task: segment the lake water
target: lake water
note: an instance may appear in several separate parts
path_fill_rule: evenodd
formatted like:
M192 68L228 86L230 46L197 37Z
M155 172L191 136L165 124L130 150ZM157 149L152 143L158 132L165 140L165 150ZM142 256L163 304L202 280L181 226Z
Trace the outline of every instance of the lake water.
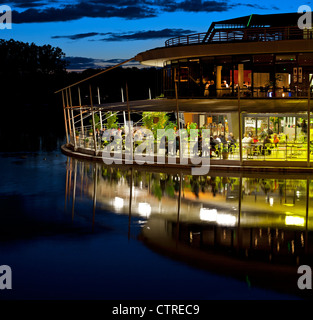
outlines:
M62 139L54 143L52 148L46 148L40 143L36 151L3 153L0 157L1 178L0 191L0 265L9 265L12 270L12 290L0 290L0 299L68 299L141 300L168 299L172 300L197 299L201 300L234 299L292 299L307 298L307 293L297 288L297 267L302 264L312 264L313 241L312 234L312 207L307 199L312 201L313 191L312 177L302 176L244 176L211 172L205 177L192 177L188 172L162 171L147 167L111 167L66 157L60 151Z

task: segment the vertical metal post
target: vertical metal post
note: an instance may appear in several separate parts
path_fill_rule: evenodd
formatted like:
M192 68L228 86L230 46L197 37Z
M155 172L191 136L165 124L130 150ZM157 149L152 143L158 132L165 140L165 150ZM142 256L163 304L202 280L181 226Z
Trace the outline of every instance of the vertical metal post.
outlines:
M67 144L69 144L68 131L67 123L66 110L64 98L64 93L62 90L62 96L63 106L64 116L65 126L66 140Z
M72 136L72 131L70 119L69 105L68 96L67 89L65 90L66 96L66 105L67 111L68 125L69 129L70 137Z
M239 182L239 196L238 211L238 215L237 232L237 250L239 250L240 244L240 238L241 218L242 199L242 178L240 175Z
M78 86L78 94L79 100L80 112L81 128L82 137L84 138L84 127L83 122L82 111L81 96L80 92L80 88Z
M310 109L311 91L311 85L312 77L309 77L308 94L308 108L307 115L308 113L307 128L307 166L310 167Z
M133 149L132 136L131 125L130 108L129 103L128 86L126 82L126 97L127 103L128 119L128 128L129 132L128 132L130 139L130 152L131 158L132 160L133 153Z
M72 123L73 131L74 148L76 151L77 145L76 138L75 125L74 116L72 103L71 90L69 87L68 91L69 89L69 97L71 112Z
M130 239L131 229L131 219L132 209L131 211L132 203L132 193L133 177L133 168L131 168L130 184L130 188L129 203L129 213L128 230L128 240Z
M181 131L179 113L178 95L178 93L177 82L175 82L175 90L176 106L177 121L177 125L179 136L179 156L181 160L182 158L182 150L181 135Z
M94 172L95 170L94 179L94 186L93 203L93 211L92 226L94 229L95 217L96 202L97 186L98 170L97 163L95 163L95 165Z
M241 112L240 95L240 88L239 84L237 88L238 98L238 115L239 133L239 149L240 161L240 165L242 165L242 129L241 116Z
M69 159L67 156L66 171L66 178L65 193L65 197L64 210L66 210L67 201L68 193L68 188L69 172Z
M126 114L124 110L123 112L124 125L125 131L126 129ZM121 93L122 101L124 104L124 96L123 89L121 86Z
M103 112L99 111L100 123L101 130L103 129L102 118L102 113ZM98 99L98 103L100 106L101 102L100 97L99 87L97 87Z
M77 161L75 158L74 163L74 181L73 190L72 207L72 222L74 219L74 210L75 204L76 192L76 188L77 172Z
M92 98L92 92L91 85L89 85L90 99L91 108L92 116L93 135L94 141L94 146L95 156L97 153L97 147L96 134L95 125L94 110Z
M310 179L311 178L307 177L306 192L306 210L305 227L305 251L307 254L308 250L308 229L309 213L309 209L310 201L309 196L310 194L309 189Z
M180 173L180 180L179 187L178 204L177 213L177 217L176 226L177 224L176 231L176 247L177 247L179 240L179 221L180 219L181 203L182 185L183 176L181 172Z

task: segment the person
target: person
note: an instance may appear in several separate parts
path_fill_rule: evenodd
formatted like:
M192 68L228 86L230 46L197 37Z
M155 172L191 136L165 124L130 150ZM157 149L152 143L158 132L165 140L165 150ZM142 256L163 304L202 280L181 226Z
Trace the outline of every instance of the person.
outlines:
M277 144L279 143L279 139L276 133L275 135L274 133L273 138L273 142L277 148Z
M269 156L271 153L271 149L269 148L269 144L271 144L271 141L269 136L266 136L263 142L263 148L262 153L264 156L266 152Z
M303 134L304 133L307 133L307 124L305 119L304 119L301 125L302 129Z
M209 92L209 96L214 97L216 96L216 86L214 80L212 80L210 81Z
M225 135L221 133L219 136L219 138L221 142L221 143L226 144L227 144L227 142L224 136Z
M221 83L221 87L227 88L230 86L228 85L226 80L223 80L222 85Z
M209 96L209 89L210 83L208 80L205 85L204 96Z
M244 138L242 139L242 143L243 145L242 146L245 150L246 148L247 153L247 157L250 156L251 156L251 145L253 141L252 136L251 138L251 134L249 134L245 133Z
M221 143L221 139L216 135L218 134L214 134L213 138L214 140L217 144Z
M210 138L210 157L213 157L212 151L213 152L215 153L216 151L216 147L218 144L211 135Z
M228 149L230 153L233 153L236 147L236 141L234 137L232 132L230 133L229 134L227 138L228 144Z
M242 143L247 146L250 146L253 140L251 136L251 134L247 134L247 132L244 136L243 140L242 138Z
M257 136L254 136L253 139L253 143L257 143L259 141Z

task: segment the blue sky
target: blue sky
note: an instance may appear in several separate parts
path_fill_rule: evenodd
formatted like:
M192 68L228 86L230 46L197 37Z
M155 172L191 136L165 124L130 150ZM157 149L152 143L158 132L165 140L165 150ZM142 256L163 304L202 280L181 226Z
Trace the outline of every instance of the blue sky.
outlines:
M220 0L105 0L22 0L4 1L0 0L0 5L9 5L12 10L12 29L0 30L0 38L7 40L11 39L40 45L49 44L60 47L72 63L73 68L97 67L114 64L119 61L128 59L143 51L164 45L166 39L183 34L206 32L211 22L253 14L263 14L296 12L301 4L313 7L312 2L303 2L288 0L265 0L261 1L257 0L234 1Z

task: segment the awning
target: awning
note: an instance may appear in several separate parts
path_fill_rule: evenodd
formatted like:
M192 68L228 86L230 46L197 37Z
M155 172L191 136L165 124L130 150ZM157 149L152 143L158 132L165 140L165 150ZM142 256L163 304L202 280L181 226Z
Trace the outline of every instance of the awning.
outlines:
M307 112L308 108L308 99L296 99L292 98L282 99L277 99L273 98L267 99L256 99L242 98L240 101L240 108L242 112L255 113L290 113ZM238 112L238 99L179 99L178 101L179 111L183 112L212 113L219 113ZM163 111L166 112L176 112L176 99L153 99L149 100L145 100L129 101L129 107L131 111L142 112L146 111L157 112ZM120 102L118 103L113 103L94 105L94 108L100 111L127 111L127 102Z

